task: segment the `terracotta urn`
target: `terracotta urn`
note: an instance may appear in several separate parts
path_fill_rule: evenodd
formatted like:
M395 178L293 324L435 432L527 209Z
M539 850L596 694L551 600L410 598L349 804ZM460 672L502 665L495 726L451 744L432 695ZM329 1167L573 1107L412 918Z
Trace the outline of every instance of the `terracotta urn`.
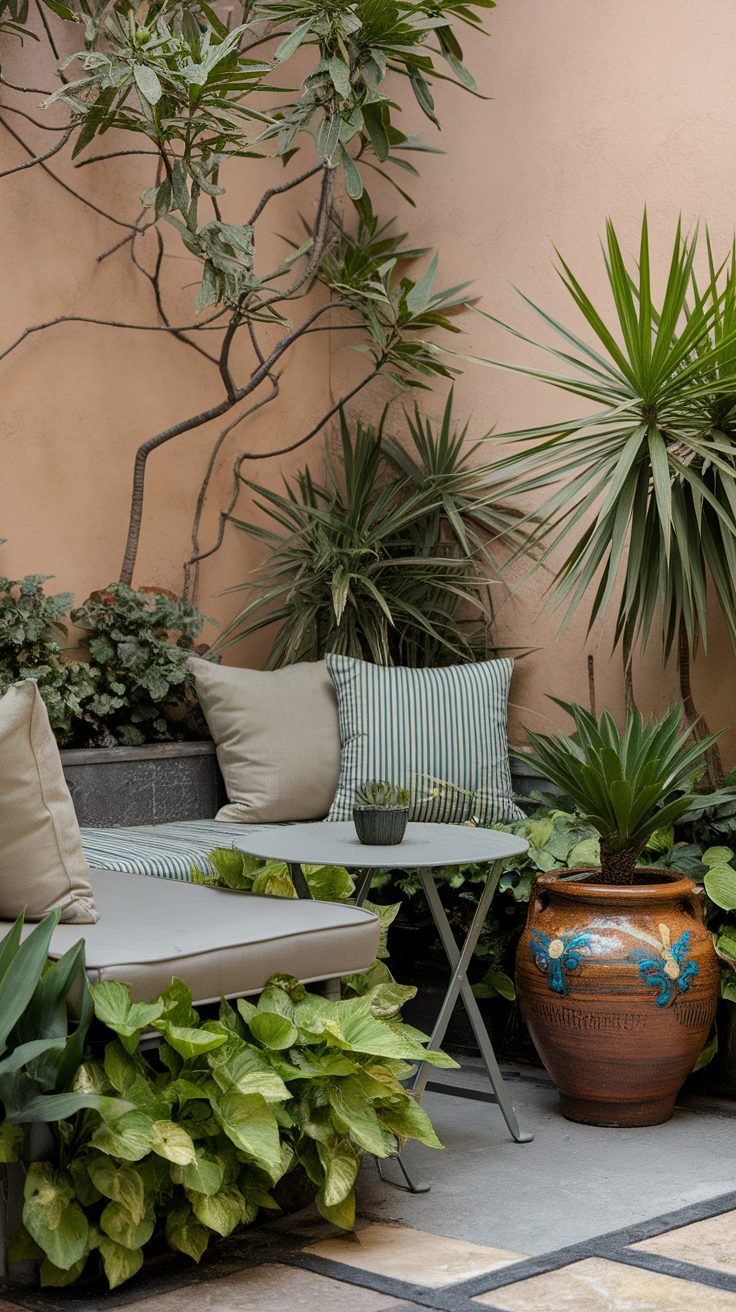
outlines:
M587 870L539 876L530 901L526 926L517 950L517 987L522 1010L537 1051L559 1089L561 1111L568 1119L597 1125L642 1126L662 1123L671 1116L678 1092L697 1059L713 1023L718 995L719 970L711 936L704 926L700 896L691 879L657 869L637 869L635 885L625 886L600 883L600 871Z

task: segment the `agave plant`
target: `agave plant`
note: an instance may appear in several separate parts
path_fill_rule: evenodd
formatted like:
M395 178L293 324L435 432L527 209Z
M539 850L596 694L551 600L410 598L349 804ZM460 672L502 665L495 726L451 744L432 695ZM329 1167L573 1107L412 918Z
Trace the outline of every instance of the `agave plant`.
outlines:
M558 702L573 718L575 729L573 736L527 734L532 747L531 757L525 755L539 773L557 786L574 804L577 812L600 833L601 878L605 883L632 884L636 863L647 841L656 830L671 825L687 811L693 799L692 781L702 772L704 755L714 738L694 740L690 731L681 728L682 706L674 705L661 717L644 720L640 712L630 710L622 733L608 711L597 719L580 705Z
M503 324L514 336L551 356L559 369L494 365L548 384L587 402L585 417L503 435L524 447L499 464L518 494L545 493L538 511L538 540L544 544L534 568L549 567L552 555L568 549L560 566L554 565L553 601L565 604L564 623L583 604L591 626L614 606L616 644L621 642L627 671L635 643L645 646L656 632L665 661L676 646L685 714L703 737L708 729L697 717L690 684L690 660L699 640L708 641L707 595L710 587L736 646L736 261L716 267L708 241L708 280L701 294L694 274L697 234L685 238L678 223L661 301L652 294L648 225L644 214L637 263L626 263L613 224L608 221L604 266L615 316L607 323L566 262L560 259L560 278L585 323L585 341L525 296L521 298L558 339L553 346L538 342ZM716 773L720 768L714 746L711 753Z
M438 432L430 421L407 415L412 451L383 436L384 421L376 428L358 423L352 431L344 414L340 416L341 463L328 454L324 482L318 482L307 468L282 494L248 483L268 521L267 525L233 521L269 549L261 576L229 590L257 589L257 594L223 631L218 650L271 625L280 625L269 660L269 667L322 657L327 650L370 660L380 664L435 665L472 660L488 653L492 609L489 592L499 573L486 534L504 532L515 542L521 513L501 501L502 483L489 464L474 466L481 443L464 446L466 430L453 427L451 393Z

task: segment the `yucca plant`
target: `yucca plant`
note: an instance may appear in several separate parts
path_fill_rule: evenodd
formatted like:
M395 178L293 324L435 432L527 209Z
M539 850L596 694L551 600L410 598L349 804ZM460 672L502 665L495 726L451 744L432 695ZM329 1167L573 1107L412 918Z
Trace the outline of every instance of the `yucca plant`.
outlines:
M256 590L257 594L229 624L216 645L219 650L266 627L280 625L268 663L271 668L336 652L385 664L436 665L473 660L488 654L492 613L490 590L500 572L488 544L488 533L504 533L515 543L521 512L504 504L502 482L489 464L473 465L482 441L465 446L466 430L454 427L450 393L439 428L416 414L407 417L412 450L383 435L384 421L377 428L340 419L340 460L328 452L324 481L317 481L308 468L281 493L248 483L268 523L234 522L269 549L260 575L228 591Z
M707 641L709 587L736 646L736 264L715 265L708 241L708 279L701 294L693 271L698 236L684 237L678 222L664 291L659 301L652 293L648 225L644 214L637 262L626 262L612 222L608 221L604 269L614 312L612 323L605 319L566 262L560 258L559 277L584 321L585 340L523 295L522 299L557 339L552 345L539 342L503 324L519 339L549 354L559 367L547 369L487 362L579 397L587 404L585 417L502 435L522 447L499 464L519 496L543 492L536 539L543 547L534 568L546 567L566 547L562 565L553 564L552 600L565 605L564 624L581 605L588 611L590 629L613 606L615 610L615 644L621 643L627 672L635 644L645 646L656 633L664 660L676 649L685 715L701 737L708 729L696 712L690 682L690 660L699 640ZM711 747L712 772L721 774L717 748Z
M572 736L527 734L532 748L531 757L524 755L541 775L551 781L572 801L578 813L600 833L601 881L629 885L634 882L636 861L654 831L671 825L684 814L693 800L692 784L704 767L703 757L715 736L695 741L690 730L682 730L682 707L675 703L662 717L644 719L639 711L630 710L622 733L608 711L597 718L577 704L560 703L572 718L576 729Z

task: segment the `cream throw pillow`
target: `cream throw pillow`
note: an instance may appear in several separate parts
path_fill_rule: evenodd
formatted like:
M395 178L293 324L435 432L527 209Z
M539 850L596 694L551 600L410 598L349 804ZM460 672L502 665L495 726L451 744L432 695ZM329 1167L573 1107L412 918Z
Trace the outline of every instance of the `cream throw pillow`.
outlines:
M280 822L319 819L326 817L339 779L340 745L336 695L324 661L297 663L271 672L221 666L193 657L189 663L195 677L197 694L213 738L230 804L219 810L218 820L245 822Z
M27 920L39 920L55 908L62 908L62 922L93 923L98 919L89 880L89 868L83 854L79 827L45 706L34 681L25 680L12 686L0 700L0 919L15 919L25 906Z

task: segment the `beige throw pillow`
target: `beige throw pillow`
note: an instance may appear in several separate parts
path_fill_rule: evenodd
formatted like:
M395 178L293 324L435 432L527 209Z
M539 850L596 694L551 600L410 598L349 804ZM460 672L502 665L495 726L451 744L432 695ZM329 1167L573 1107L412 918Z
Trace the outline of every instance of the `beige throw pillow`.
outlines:
M220 666L194 657L189 661L196 680L197 694L213 738L230 804L218 811L218 820L250 822L306 821L326 817L337 786L340 766L340 743L336 695L324 661L298 663L271 672Z
M39 920L56 908L62 908L62 921L76 923L94 923L98 918L89 881L89 868L82 852L80 831L45 706L34 681L26 680L12 686L0 700L0 919L15 919L25 906L27 920Z

